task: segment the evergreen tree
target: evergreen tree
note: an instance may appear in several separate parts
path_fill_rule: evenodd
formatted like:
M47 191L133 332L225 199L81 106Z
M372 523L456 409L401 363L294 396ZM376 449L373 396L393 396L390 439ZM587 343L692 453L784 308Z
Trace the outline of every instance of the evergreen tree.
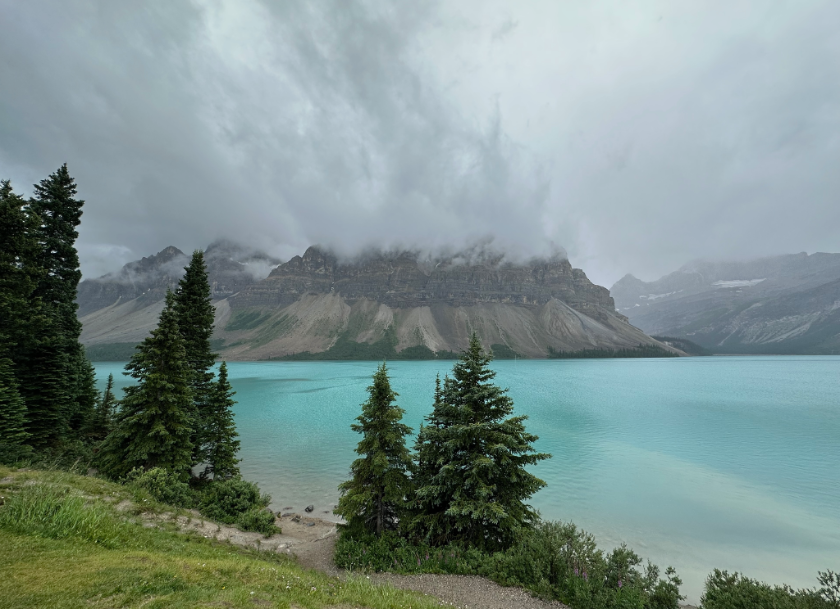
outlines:
M524 467L551 456L533 452L532 443L538 439L524 430L525 416L509 417L513 410L513 400L491 382L496 373L487 367L492 357L483 350L477 336L473 334L468 348L453 367L452 378L445 378L442 388L437 384L434 409L418 437L414 529L435 545L459 541L484 550L502 550L512 543L520 530L534 523L537 514L523 502L546 483L527 472Z
M411 456L405 444L405 436L411 433L411 429L400 422L404 413L403 409L394 404L397 394L391 389L386 366L384 362L373 375L373 385L368 387L369 398L362 406L362 414L357 418L358 424L352 424L351 429L364 435L355 450L361 457L354 461L351 467L352 478L339 486L342 495L334 512L344 517L350 527L362 529L381 535L386 529L393 529L399 520L404 517L407 499L411 489Z
M235 393L229 383L226 363L223 361L220 366L217 382L213 384L205 426L206 458L207 466L203 475L213 475L214 480L235 478L239 476L239 470L237 465L240 460L236 457L240 444L234 421L234 415L231 409L237 403L232 398Z
M113 392L113 374L109 374L107 381L105 390L97 402L94 414L87 428L87 435L94 440L102 440L107 437L112 428L116 412L117 402Z
M137 385L126 388L122 406L113 430L104 441L100 453L100 464L104 472L116 477L125 475L134 468L149 469L159 467L175 472L183 479L189 478L191 464L191 420L189 416L192 400L189 382L190 369L186 361L184 342L179 330L174 309L174 295L168 291L164 309L161 314L158 327L140 344L124 372L138 381Z
M41 275L37 262L39 247L36 235L40 223L38 217L27 212L25 200L13 192L9 181L5 180L0 183L0 357L14 358L30 342L31 320L38 312L37 303L32 296Z
M25 429L26 407L19 393L13 372L13 364L10 359L0 356L0 463L10 463L31 454L31 448L27 443L29 436Z
M29 201L29 210L40 223L35 233L39 246L39 251L36 259L40 274L32 297L41 304L44 320L30 327L32 342L22 353L17 367L21 389L28 407L29 427L37 444L44 446L61 441L72 425L77 431L92 414L96 395L92 370L78 339L81 332L81 324L77 317L76 291L81 275L75 241L78 236L76 229L80 222L84 201L75 198L77 188L65 165L33 187L36 195Z
M183 338L186 357L190 370L189 383L192 391L194 404L191 415L194 421L191 441L193 445L193 464L206 461L206 422L209 416L211 396L213 392L213 375L212 371L217 355L211 352L210 341L213 330L215 309L211 302L211 293L203 253L197 249L193 254L184 276L180 281L175 298L175 310L180 331Z

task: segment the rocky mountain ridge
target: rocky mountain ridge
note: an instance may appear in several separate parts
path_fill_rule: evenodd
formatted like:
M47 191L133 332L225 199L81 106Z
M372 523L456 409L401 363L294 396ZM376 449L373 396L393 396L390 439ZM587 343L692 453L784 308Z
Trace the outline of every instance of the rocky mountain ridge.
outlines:
M222 356L229 359L268 359L308 354L413 354L420 358L461 351L473 331L478 332L487 346L528 357L546 357L549 347L557 351L634 348L639 345L661 345L628 323L626 317L617 312L607 289L593 284L563 257L519 263L507 262L502 255L469 260L461 256L422 257L416 252L369 252L352 260L344 260L325 249L311 246L304 254L274 267L264 280L222 275L214 269L209 247L206 257L217 310L215 338ZM129 265L116 277L93 280L78 292L84 343L91 346L140 340L154 326L165 287L175 277L169 270L181 251L169 247L157 255ZM121 279L142 273L150 280L131 284L133 292L112 286ZM158 274L149 272L157 264Z
M695 261L653 282L643 282L630 275L619 280L611 289L618 311L628 316L631 322L649 334L685 337L714 352L721 353L765 353L769 354L802 353L840 353L840 254L822 253L800 253L738 262L717 262Z

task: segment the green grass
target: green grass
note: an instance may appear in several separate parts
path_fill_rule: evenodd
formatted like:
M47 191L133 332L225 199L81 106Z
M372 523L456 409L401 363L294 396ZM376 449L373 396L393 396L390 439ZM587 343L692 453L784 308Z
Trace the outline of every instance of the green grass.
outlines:
M362 578L339 580L301 567L287 556L245 549L202 537L142 526L135 516L116 512L112 505L134 495L127 488L103 480L64 473L18 471L0 467L0 479L13 478L0 486L0 496L6 497L0 513L0 607L421 607L439 607L433 598L387 586L377 586Z

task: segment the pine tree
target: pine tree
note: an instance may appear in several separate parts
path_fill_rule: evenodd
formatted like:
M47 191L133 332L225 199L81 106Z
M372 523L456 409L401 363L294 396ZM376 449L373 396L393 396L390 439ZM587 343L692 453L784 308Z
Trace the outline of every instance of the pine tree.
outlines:
M189 384L189 368L174 309L174 295L168 291L164 309L161 314L158 327L140 344L126 367L126 374L137 380L138 384L125 389L125 396L113 430L104 441L100 453L100 464L104 472L114 477L123 476L136 467L147 469L159 467L172 471L185 479L190 476L191 458L191 421L189 414L193 402Z
M533 452L532 444L538 438L524 431L525 416L509 417L513 410L513 400L491 382L496 374L487 367L492 357L483 350L477 336L473 334L468 348L454 366L451 378L445 378L442 388L437 385L434 409L418 437L414 530L435 545L459 541L484 550L502 550L512 543L520 530L534 523L536 514L524 501L546 484L527 472L524 467L551 456Z
M180 281L175 298L175 310L180 331L183 338L186 357L190 370L189 382L193 396L194 405L191 411L191 416L194 420L191 441L193 445L193 464L207 460L205 448L207 441L205 437L206 421L209 415L211 395L213 391L213 375L212 371L217 355L211 352L210 339L212 335L215 311L211 301L211 293L203 253L197 249L193 254L184 276Z
M77 431L92 414L96 394L92 372L79 341L82 326L77 317L76 291L81 275L75 241L78 236L76 229L80 222L84 201L75 198L77 188L65 165L35 186L35 197L29 201L29 210L40 222L35 234L39 244L37 264L41 272L32 297L41 304L45 320L31 327L32 343L22 353L17 367L21 390L29 410L29 427L37 444L44 446L61 442L72 425Z
M368 387L369 398L362 406L362 412L351 428L364 436L355 450L361 457L354 461L351 467L352 478L339 486L342 495L334 512L344 517L350 527L370 531L380 536L386 529L393 529L405 513L407 498L411 490L411 456L405 444L405 436L411 433L411 429L400 422L404 413L403 409L394 404L397 394L391 389L386 366L384 362L374 374L372 385Z
M237 403L232 398L234 393L229 382L226 363L223 361L220 366L218 378L212 389L205 428L206 456L207 466L204 473L205 477L212 474L214 480L233 478L239 476L238 462L240 461L236 456L240 446L234 422L234 415L231 409Z
M113 385L114 383L113 374L109 374L107 381L105 390L102 394L97 402L94 414L87 428L87 436L94 440L102 440L107 437L113 426L114 419L116 412L117 402L113 392Z
M30 454L32 449L27 443L29 436L25 429L26 407L19 393L13 373L13 364L11 360L0 356L0 463L11 463Z

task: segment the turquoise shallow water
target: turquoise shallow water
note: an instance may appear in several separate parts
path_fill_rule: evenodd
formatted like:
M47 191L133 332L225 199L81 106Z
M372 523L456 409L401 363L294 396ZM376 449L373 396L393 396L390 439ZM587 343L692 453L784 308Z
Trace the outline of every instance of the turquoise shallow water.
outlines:
M683 592L696 604L705 578L713 567L742 571L753 577L800 586L815 586L817 570L840 567L840 357L726 357L665 359L494 361L498 384L508 388L518 414L529 415L528 429L540 436L536 449L554 454L532 470L549 484L531 502L545 518L571 520L596 535L599 543L608 548L624 542L659 565L674 565L685 582ZM242 473L272 495L274 509L315 505L317 515L327 518L338 497L336 486L346 478L359 436L350 430L377 363L369 362L229 362L230 379L237 393L236 420L242 443ZM391 385L400 395L397 402L406 410L405 422L416 430L431 407L435 374L450 371L452 362L390 362ZM119 387L125 383L119 363L96 363L100 383L113 371Z

